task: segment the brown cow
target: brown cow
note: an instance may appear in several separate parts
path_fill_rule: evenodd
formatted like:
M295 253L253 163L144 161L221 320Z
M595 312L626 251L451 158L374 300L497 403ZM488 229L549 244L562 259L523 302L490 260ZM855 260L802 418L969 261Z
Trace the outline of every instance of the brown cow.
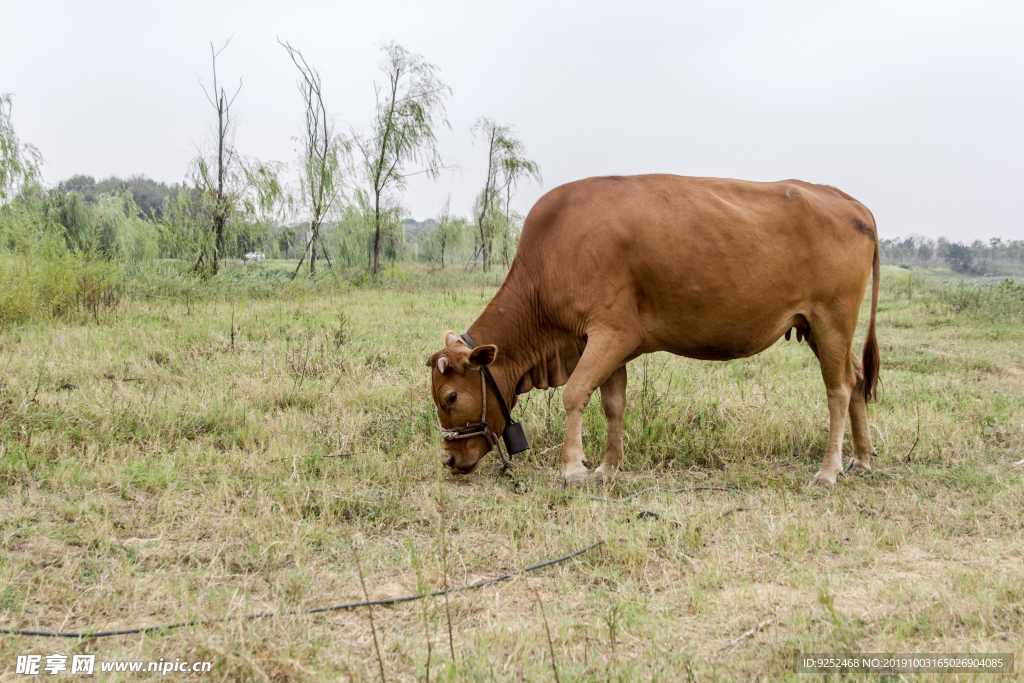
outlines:
M757 355L795 327L819 359L828 399L830 426L826 455L812 484L831 487L842 470L842 444L847 410L850 416L854 447L851 469L869 470L873 450L868 430L866 404L874 394L880 364L876 328L880 260L876 228L872 213L862 204L835 188L792 180L770 183L663 175L590 178L558 187L541 198L528 215L512 265L502 286L468 332L478 347L472 350L450 331L445 338L446 348L430 356L433 395L443 429L448 430L479 421L485 406L487 423L495 434L501 435L506 425L490 386L486 406L481 404L481 367L487 364L503 397L513 405L519 393L563 385L567 424L562 453L562 476L567 484L581 484L590 476L583 462L582 417L593 391L599 387L608 430L604 459L593 476L609 476L622 464L626 363L642 354L663 351L696 359L727 360ZM454 473L470 473L493 445L486 435L445 441L443 461ZM854 356L852 344L862 300L872 274L871 311L862 361Z

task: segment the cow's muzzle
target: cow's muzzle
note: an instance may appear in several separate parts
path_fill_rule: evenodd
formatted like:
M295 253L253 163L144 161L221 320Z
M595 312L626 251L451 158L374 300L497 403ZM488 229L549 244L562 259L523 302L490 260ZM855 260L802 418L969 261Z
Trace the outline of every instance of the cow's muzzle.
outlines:
M449 469L452 474L464 475L472 473L476 468L479 463L481 458L479 458L471 464L467 465L459 465L454 455L450 453L445 453L442 458L442 464Z
M481 368L481 394L482 400L481 417L480 421L468 423L448 430L439 424L439 432L442 438L447 441L453 441L467 439L482 436L487 440L491 448L496 448L502 460L503 468L510 469L511 463L502 446L501 441L486 421L487 413L486 368ZM511 452L520 452L529 448L521 423L512 423L506 426L506 442ZM475 469L477 462L467 468L456 465L454 456L448 452L442 458L442 463L454 473L467 474ZM514 437L510 443L509 436Z

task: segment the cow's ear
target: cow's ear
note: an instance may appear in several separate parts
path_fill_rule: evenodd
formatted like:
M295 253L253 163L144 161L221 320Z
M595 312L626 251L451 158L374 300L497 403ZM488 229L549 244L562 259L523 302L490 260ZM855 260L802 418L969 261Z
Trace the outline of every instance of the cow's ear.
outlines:
M453 331L449 331L444 334L444 339L446 347L449 347L456 343L459 339L459 338Z
M470 363L477 366L485 366L491 364L495 358L498 350L495 345L491 344L477 347L470 353L469 358Z
M426 367L430 367L431 365L431 355L428 355L428 356L425 363Z

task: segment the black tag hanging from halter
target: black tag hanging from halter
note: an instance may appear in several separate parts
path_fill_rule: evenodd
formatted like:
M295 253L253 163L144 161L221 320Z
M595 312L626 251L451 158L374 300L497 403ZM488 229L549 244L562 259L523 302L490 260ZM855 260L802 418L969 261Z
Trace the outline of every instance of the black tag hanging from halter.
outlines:
M507 424L502 436L503 441L510 456L528 450L530 447L522 423L516 422Z
M510 456L528 450L530 446L521 422L513 422L508 408L498 388L488 367L486 365L480 367L484 373L487 381L497 398L501 411L506 423L502 436L503 441ZM471 339L467 333L462 333L461 338L470 349L475 349L476 345ZM486 396L481 398L486 401Z

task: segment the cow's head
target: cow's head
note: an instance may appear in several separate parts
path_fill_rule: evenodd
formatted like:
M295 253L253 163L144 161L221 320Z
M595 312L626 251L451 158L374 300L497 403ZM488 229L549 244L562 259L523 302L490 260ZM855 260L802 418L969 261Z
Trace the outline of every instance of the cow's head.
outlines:
M493 363L497 353L497 347L493 345L482 345L472 350L450 330L445 336L446 348L431 355L426 363L431 369L431 392L442 428L449 430L480 421L482 413L482 400L481 379L482 367ZM454 473L467 474L474 470L483 456L491 450L492 445L486 436L481 435L468 438L443 441L442 463ZM492 395L488 400L487 423L496 435L500 435L505 426L503 417L496 401Z

